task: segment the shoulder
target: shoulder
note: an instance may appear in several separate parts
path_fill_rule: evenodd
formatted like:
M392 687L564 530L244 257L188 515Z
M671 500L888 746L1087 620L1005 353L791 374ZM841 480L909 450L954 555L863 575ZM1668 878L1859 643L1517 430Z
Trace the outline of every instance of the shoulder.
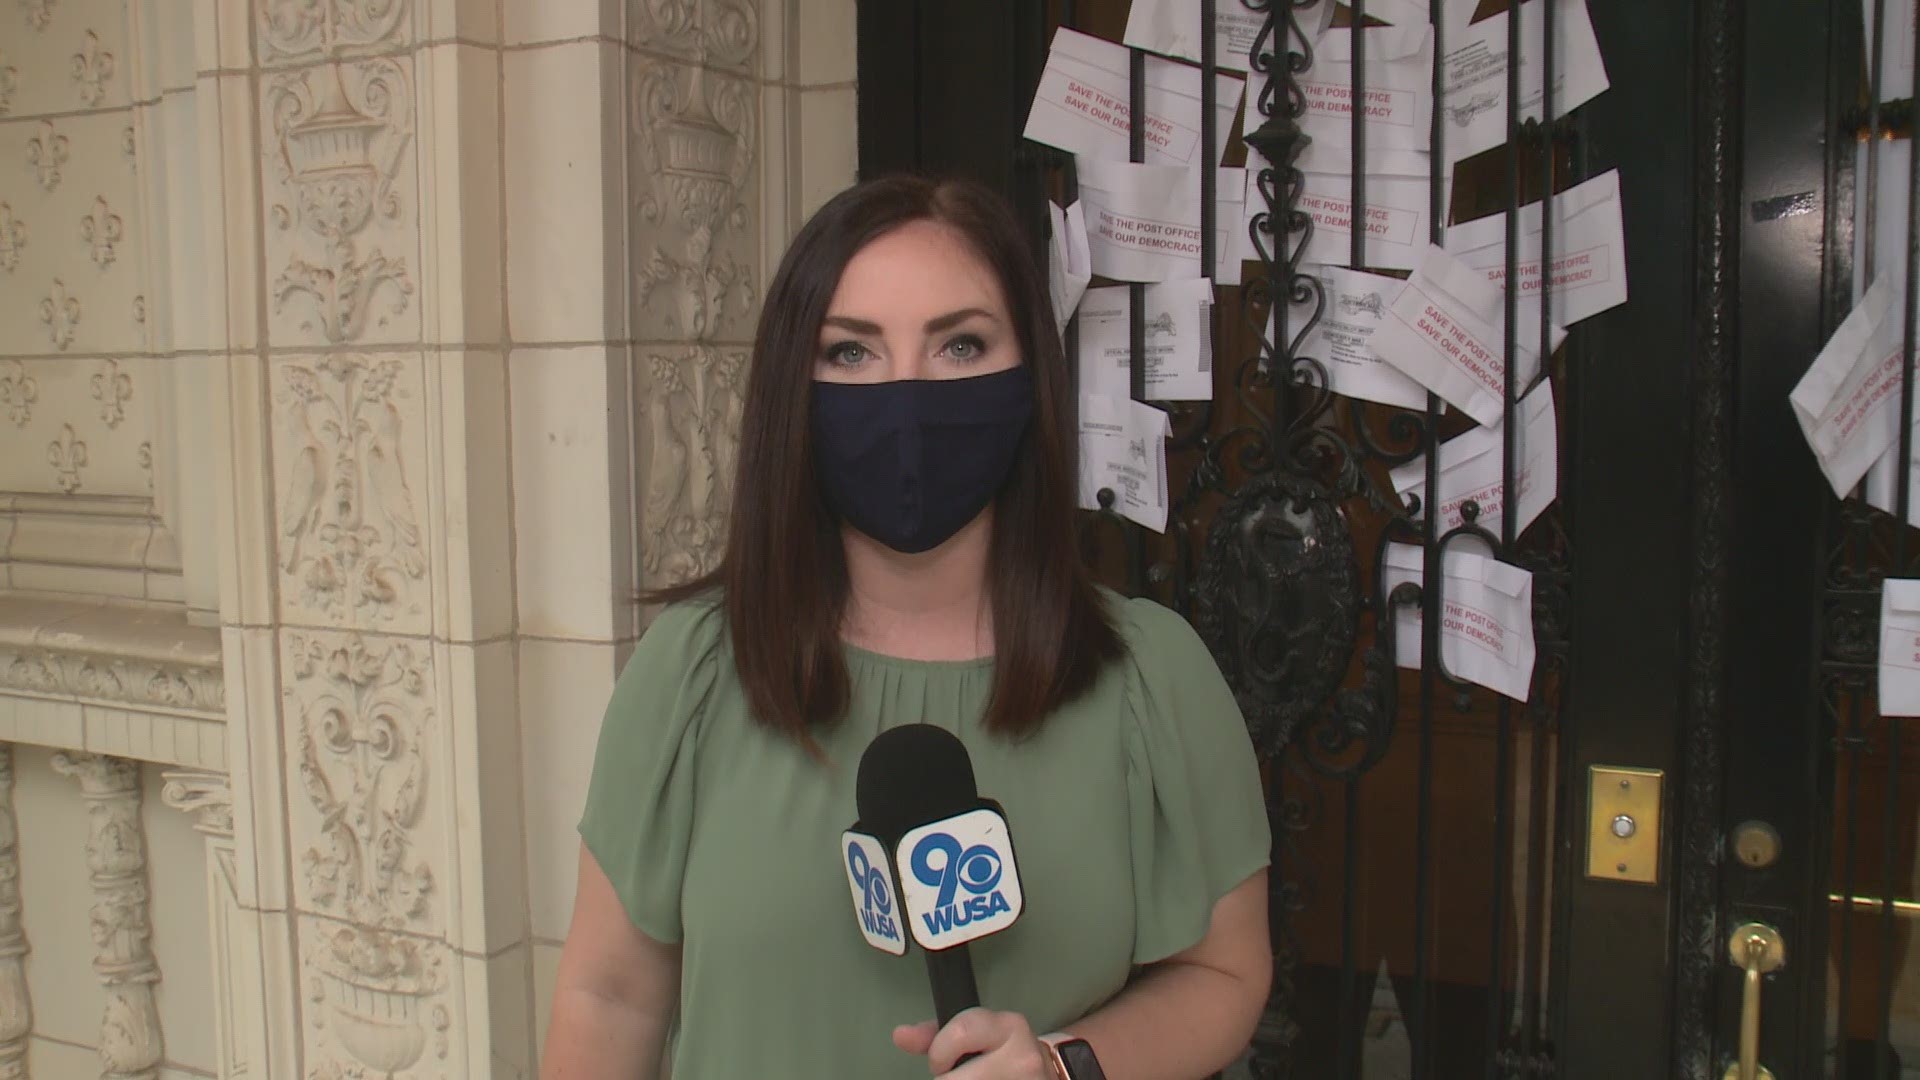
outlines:
M1211 655L1189 621L1173 610L1150 598L1128 598L1103 587L1102 593L1132 665L1149 669L1159 668L1169 664L1190 663L1203 655L1211 665Z

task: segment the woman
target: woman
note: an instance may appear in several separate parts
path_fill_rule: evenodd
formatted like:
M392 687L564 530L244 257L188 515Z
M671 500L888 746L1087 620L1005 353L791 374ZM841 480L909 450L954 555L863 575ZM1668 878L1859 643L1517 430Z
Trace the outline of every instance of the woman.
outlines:
M576 908L560 962L542 1073L545 1080L656 1077L670 1036L675 1080L951 1076L959 1080L1035 1080L1059 1075L1055 1047L1071 1038L1074 1080L1094 1075L1087 1051L1112 1080L1204 1077L1233 1060L1248 1041L1270 985L1266 900L1267 829L1251 745L1218 668L1186 623L1162 607L1097 590L1079 561L1073 532L1075 405L1044 285L1009 211L987 190L968 183L887 177L840 193L801 229L767 293L747 385L729 542L718 571L673 592L621 675L604 718L583 819ZM1002 803L1018 845L1026 909L1015 926L971 946L982 1002L937 1031L924 963L870 949L851 910L839 836L855 819L854 778L862 751L880 730L921 721L953 730L970 751L981 794Z

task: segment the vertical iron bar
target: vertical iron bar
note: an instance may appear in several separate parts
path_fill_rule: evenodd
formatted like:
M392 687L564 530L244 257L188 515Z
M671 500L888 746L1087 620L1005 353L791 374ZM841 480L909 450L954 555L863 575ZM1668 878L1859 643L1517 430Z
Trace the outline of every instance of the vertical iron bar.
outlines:
M1426 498L1422 507L1423 570L1421 650L1419 685L1416 823L1414 995L1408 1011L1408 1033L1412 1056L1412 1080L1427 1080L1431 1022L1430 970L1426 916L1432 902L1432 829L1434 737L1434 699L1438 691L1441 615L1437 603L1441 567L1438 523L1440 398L1429 390L1426 404L1424 461ZM1443 136L1444 59L1443 34L1445 0L1430 0L1429 16L1436 46L1432 77L1433 107L1430 155L1430 243L1443 244L1447 208L1445 204Z
M1360 1022L1354 1015L1358 973L1355 925L1357 921L1357 846L1360 824L1359 777L1343 780L1346 826L1343 842L1343 879L1345 891L1342 907L1340 969L1336 1019L1338 1080L1358 1080L1360 1064L1357 1052L1360 1041ZM1357 270L1367 265L1366 238L1365 108L1366 0L1351 0L1350 94L1350 265Z
M1133 401L1145 401L1145 344L1144 283L1129 283L1129 328L1130 342L1129 365L1130 396ZM1146 101L1145 88L1145 52L1130 48L1129 90L1130 94L1129 139L1130 162L1141 163L1145 160ZM1125 531L1130 591L1136 596L1145 595L1147 584L1147 561L1144 537L1140 526L1128 521Z
M1520 259L1521 157L1521 74L1523 50L1520 3L1513 3L1507 10L1507 156L1503 322L1502 490L1499 559L1513 561L1519 494L1516 478L1516 415L1519 350L1518 308L1521 289ZM1509 700L1502 696L1496 704L1496 749L1493 828L1494 864L1490 901L1488 1001L1486 1027L1487 1077L1498 1078L1507 1007L1505 988L1506 916L1513 861L1512 790L1514 781L1512 708ZM1516 980L1523 986L1527 975L1520 971ZM1541 202L1544 215L1547 200Z
M1863 254L1864 272L1863 285L1871 285L1877 276L1876 234L1879 144L1880 140L1880 106L1884 65L1882 59L1885 35L1886 0L1873 0L1873 23L1868 61L1869 71L1869 87L1866 177L1865 181Z
M1883 898L1880 916L1880 944L1877 967L1880 978L1879 1020L1874 1073L1876 1080L1899 1080L1892 1067L1891 1021L1896 974L1893 967L1897 925L1895 898L1902 884L1895 879L1896 860L1899 853L1896 843L1899 824L1898 804L1901 757L1900 749L1901 721L1900 716L1888 716L1886 732L1887 776L1884 807L1882 864L1883 872L1881 887ZM1913 355L1910 348L1907 356L1910 370ZM1910 340L1912 323L1910 302L1909 329ZM1904 517L1898 527L1905 532ZM1903 460L1902 475L1908 471Z
M1839 941L1836 1040L1836 1060L1842 1063L1840 1072L1845 1075L1846 1048L1851 1010L1852 956L1851 950L1856 886L1857 828L1859 821L1861 693L1857 690L1848 693L1848 718L1843 744L1847 765L1848 782L1845 836L1842 860L1842 893Z
M1540 1006L1546 990L1541 966L1549 918L1546 908L1546 874L1551 861L1544 849L1547 808L1553 796L1548 788L1547 712L1537 711L1531 729L1532 770L1529 803L1527 906L1527 933L1516 999L1521 1005L1521 1055L1531 1061L1543 1021ZM1555 54L1557 0L1544 0L1542 7L1541 183L1540 240L1540 330L1539 351L1542 382L1551 381L1553 309L1553 201L1556 189L1554 85L1556 77ZM1511 514L1518 501L1517 491L1506 503ZM1509 535L1509 545L1518 538Z

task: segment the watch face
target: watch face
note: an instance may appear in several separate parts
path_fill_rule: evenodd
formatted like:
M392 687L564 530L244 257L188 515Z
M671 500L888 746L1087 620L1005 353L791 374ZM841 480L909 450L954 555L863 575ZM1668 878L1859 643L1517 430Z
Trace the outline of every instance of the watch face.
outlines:
M1105 1076L1090 1044L1081 1038L1060 1042L1055 1049L1070 1080L1105 1080Z

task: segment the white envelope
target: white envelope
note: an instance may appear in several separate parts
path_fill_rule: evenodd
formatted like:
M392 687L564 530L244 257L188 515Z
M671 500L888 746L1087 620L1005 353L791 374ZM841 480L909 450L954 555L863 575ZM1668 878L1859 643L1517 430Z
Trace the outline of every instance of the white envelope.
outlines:
M1552 259L1552 299L1554 322L1566 327L1627 301L1623 221L1618 170L1611 170L1556 195L1553 200ZM1445 243L1446 250L1467 265L1482 270L1496 286L1504 286L1506 273L1505 214L1495 214L1448 228ZM1522 304L1537 313L1541 271L1540 203L1530 203L1520 211L1519 275Z
M1442 138L1447 162L1452 163L1507 142L1507 16L1504 12L1446 35L1441 106L1445 113ZM1608 80L1585 0L1551 0L1559 5L1556 11L1554 113L1562 116L1608 89ZM1541 114L1541 36L1545 27L1539 0L1521 6L1522 24L1521 119L1538 119Z
M1405 285L1404 279L1342 268L1321 266L1306 269L1318 277L1325 297L1320 322L1308 331L1293 354L1317 360L1325 370L1330 390L1340 395L1407 409L1425 409L1427 390L1381 358L1373 350L1372 339L1391 303ZM1289 334L1297 336L1313 311L1310 302L1291 307ZM1271 314L1267 329L1270 341L1277 329Z
M1391 305L1372 343L1378 355L1486 427L1500 423L1505 398L1504 293L1481 274L1431 245L1406 287ZM1539 371L1537 312L1528 320L1524 306L1519 313L1515 354L1519 364L1515 384L1524 390ZM1557 329L1551 343L1556 349L1565 332Z
M1441 656L1449 673L1522 702L1528 700L1536 654L1532 618L1532 580L1530 572L1484 555L1450 546L1443 557ZM1421 637L1423 617L1421 607L1394 607L1397 662L1403 668L1421 668ZM1402 582L1422 583L1424 551L1415 545L1389 544L1384 555L1384 591L1388 594Z
M1027 119L1024 135L1029 139L1079 154L1125 162L1130 158L1130 64L1128 48L1063 27L1058 28ZM1147 163L1179 165L1200 164L1202 104L1199 70L1151 55L1146 60L1147 127L1144 136ZM1215 165L1225 149L1245 80L1216 72L1216 128Z
M1430 158L1425 152L1372 150L1370 141L1364 196L1368 226L1365 269L1415 269L1431 240ZM1297 207L1315 222L1301 262L1340 267L1351 267L1351 149L1317 143L1310 144L1296 161L1304 176L1304 188ZM1258 185L1258 175L1268 164L1256 150L1248 146L1240 249L1243 259L1257 258L1248 230L1255 216L1269 210ZM1443 207L1450 198L1452 180L1443 180Z
M1894 287L1884 279L1877 281L1842 322L1790 395L1790 404L1808 442L1837 497L1846 497L1872 464L1893 445L1897 435L1904 327L1894 316Z
M1463 505L1470 500L1478 506L1477 525L1499 537L1505 498L1503 426L1473 428L1442 444L1440 451L1438 526L1443 534L1464 524ZM1551 382L1544 380L1520 402L1516 413L1519 423L1515 441L1519 496L1517 507L1516 536L1524 532L1557 497L1558 446L1556 417ZM1397 494L1418 497L1425 503L1426 461L1424 454L1389 473Z
M1107 161L1076 155L1081 200L1085 205L1092 272L1119 281L1153 282L1207 277L1200 263L1200 168ZM1239 245L1235 238L1242 216L1241 199L1246 188L1243 168L1218 168L1216 184L1217 207L1214 280L1223 285L1240 284Z
M1125 45L1197 63L1201 62L1201 14L1196 0L1132 0L1123 39ZM1237 0L1216 4L1215 26L1215 62L1219 68L1240 71L1250 70L1251 51L1268 13L1250 10ZM1317 37L1331 23L1335 6L1334 0L1322 0L1295 10L1295 17L1310 37ZM1368 5L1370 15L1376 15L1374 4L1385 4L1395 10L1410 6L1406 0L1376 0ZM1263 51L1273 54L1275 43L1270 37ZM1283 22L1277 32L1285 33Z
M1051 228L1049 246L1049 284L1050 296L1058 330L1063 332L1087 288L1092 272L1083 212L1078 201L1063 209L1049 201L1049 213Z
M1367 148L1427 151L1431 141L1433 40L1431 27L1423 23L1400 26L1376 27L1365 30L1366 58L1364 120ZM1353 30L1344 27L1327 31L1316 43L1313 63L1298 79L1306 109L1300 120L1303 131L1317 144L1352 147ZM1249 83L1249 93L1260 92Z
M1864 481L1864 496L1868 504L1891 515L1896 512L1897 492L1895 487L1897 480L1894 461L1898 454L1898 445L1891 445L1868 472ZM1910 464L1910 499L1908 513L1908 523L1920 525L1920 411L1917 411L1912 444L1914 452ZM1895 424L1897 428L1897 410Z
M1896 579L1888 578L1883 584L1880 626L1880 648L1878 670L1878 712L1884 716L1920 716L1920 580Z
M1202 278L1145 285L1146 372L1146 400L1191 401L1212 399L1213 378L1210 315L1214 297L1212 283ZM1080 392L1118 399L1130 397L1131 314L1130 285L1089 289L1080 308L1077 358Z
M1105 487L1114 493L1114 510L1128 519L1159 532L1165 532L1168 503L1165 444L1171 430L1167 413L1138 401L1092 394L1080 395L1080 508L1091 510L1101 509L1097 493Z

